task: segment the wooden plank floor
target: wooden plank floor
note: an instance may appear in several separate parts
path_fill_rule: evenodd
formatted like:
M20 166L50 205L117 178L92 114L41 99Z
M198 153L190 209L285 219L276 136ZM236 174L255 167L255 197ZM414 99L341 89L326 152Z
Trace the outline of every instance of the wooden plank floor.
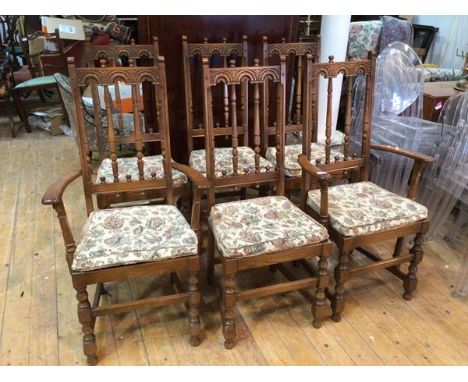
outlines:
M231 352L224 349L219 316L214 292L205 284L201 313L204 330L203 343L195 349L189 345L185 311L182 306L151 309L99 318L95 325L100 365L468 365L468 299L452 297L453 283L467 245L467 241L448 243L438 237L425 246L425 257L419 269L419 285L412 301L403 301L401 282L386 272L373 273L352 280L348 286L349 301L341 323L326 321L320 331L312 328L310 307L299 294L293 293L238 303L238 344ZM41 205L41 197L48 184L58 176L78 167L77 148L72 139L63 136L53 137L36 129L31 135L21 131L16 139L12 139L5 125L0 124L0 319L0 365L83 365L85 360L81 345L81 329L77 319L75 295L67 269L60 229L52 209ZM108 285L110 301L123 301L145 295L168 293L171 289L168 277ZM85 208L81 182L77 181L71 187L64 198L74 233L77 237L85 219ZM242 274L239 280L240 287L279 280L280 274L262 270ZM389 242L378 250L389 253Z

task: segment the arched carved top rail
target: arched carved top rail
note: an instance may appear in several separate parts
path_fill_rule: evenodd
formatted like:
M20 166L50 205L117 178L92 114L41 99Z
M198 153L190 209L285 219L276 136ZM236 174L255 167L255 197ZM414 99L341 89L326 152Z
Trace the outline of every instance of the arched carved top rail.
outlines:
M307 54L310 54L315 57L318 56L319 45L318 41L314 41L310 42L300 42L288 43L284 42L280 43L268 43L267 56L279 55L283 55L287 56L291 54L298 56L303 56ZM266 41L265 36L263 41Z
M210 76L209 80L212 87L221 82L225 83L228 85L235 85L240 84L242 80L248 79L252 83L263 83L267 79L268 79L274 82L280 82L281 78L281 70L280 66L264 66L260 67L247 67L225 68L211 68L209 72ZM206 63L204 59L204 64L208 65Z
M219 43L208 43L208 40L206 38L204 43L189 43L187 44L189 57L193 57L198 55L202 57L210 57L214 55L218 55L222 57L227 57L231 55L236 55L240 57L245 55L246 53L247 36L243 35L243 42L239 43L228 43L224 41ZM187 37L183 35L183 41L187 42Z
M123 56L134 59L144 58L153 58L158 57L159 53L158 38L153 36L153 44L135 44L133 39L131 44L123 45L113 45L115 44L104 46L92 45L88 42L87 44L86 53L88 60L105 59L117 59Z
M364 60L344 62L333 62L333 56L329 56L329 63L320 63L314 64L311 68L311 72L314 77L322 75L326 78L334 78L340 74L344 74L346 76L355 76L360 74L369 75L372 71L372 60Z
M76 68L75 71L76 81L80 87L93 83L97 85L113 85L115 82L120 81L130 85L133 84L139 84L146 80L155 83L159 83L160 75L160 71L158 67L127 67L123 68L93 68L93 70L82 68Z

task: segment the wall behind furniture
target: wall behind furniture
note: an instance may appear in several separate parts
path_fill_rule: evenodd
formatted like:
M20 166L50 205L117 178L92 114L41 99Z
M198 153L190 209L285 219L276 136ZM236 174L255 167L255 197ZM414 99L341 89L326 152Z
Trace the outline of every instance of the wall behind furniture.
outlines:
M458 69L462 67L464 59L456 56L456 52L457 48L468 53L468 16L449 16L424 15L422 16L415 16L411 21L415 24L429 25L440 28L435 37L427 58L425 63L431 63L439 65L444 68L454 68Z

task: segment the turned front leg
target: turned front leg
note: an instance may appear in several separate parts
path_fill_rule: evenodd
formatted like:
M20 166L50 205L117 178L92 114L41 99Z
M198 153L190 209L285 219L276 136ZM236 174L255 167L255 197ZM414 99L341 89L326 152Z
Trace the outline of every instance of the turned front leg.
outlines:
M79 321L82 325L83 341L83 346L84 352L87 357L87 363L90 365L97 365L97 349L95 337L94 332L94 320L92 314L91 307L88 298L88 294L86 290L86 286L81 287L75 287L77 293L76 297L78 301L78 315Z
M327 307L325 291L328 286L329 282L328 262L327 260L328 254L322 254L320 258L318 265L318 278L317 285L315 293L315 298L314 302L312 306L312 313L314 317L313 322L313 326L316 328L320 328L323 320L326 316Z
M199 313L199 308L201 297L198 285L199 260L198 257L191 267L189 274L188 282L189 302L189 313L188 311L189 318L190 344L193 346L197 346L201 343L200 337L201 329Z
M234 343L236 335L235 310L237 295L235 287L235 273L228 273L223 276L224 285L223 288L223 332L225 341L224 345L226 349L231 349L234 347Z
M423 251L424 236L423 233L417 233L415 239L414 246L410 249L410 253L414 255L414 257L409 266L408 273L405 278L403 284L405 292L404 292L403 296L405 300L411 300L413 291L417 288L417 279L416 274L418 270L418 265L422 260L424 252Z
M339 322L341 319L341 313L343 312L345 304L345 294L344 283L348 280L349 276L348 269L349 271L349 257L352 251L342 251L339 256L339 263L334 272L334 277L336 282L335 291L333 296L331 305L333 313L332 318L335 322Z

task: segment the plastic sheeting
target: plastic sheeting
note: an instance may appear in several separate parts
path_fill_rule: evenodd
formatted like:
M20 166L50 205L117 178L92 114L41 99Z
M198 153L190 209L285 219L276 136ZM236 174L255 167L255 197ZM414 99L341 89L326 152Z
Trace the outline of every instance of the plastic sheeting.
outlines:
M373 144L380 144L391 145L428 154L432 153L435 142L440 135L441 125L421 119L423 102L424 75L420 59L411 47L400 42L396 42L388 45L377 58L376 65L373 118L371 140ZM373 182L386 189L400 195L406 195L407 186L411 172L413 160L394 154L371 150L370 178ZM362 118L364 109L362 93L365 87L364 80L358 76L354 84L353 115L353 127L351 141L351 152L356 153L360 152Z
M439 121L442 126L442 132L432 154L434 161L433 165L425 169L421 178L417 200L428 208L431 221L431 226L428 237L434 236L442 227L455 205L459 200L459 213L452 231L448 236L466 235L468 228L468 92L464 92L448 98L442 110ZM467 250L460 274L455 286L455 294L468 294L468 252Z

